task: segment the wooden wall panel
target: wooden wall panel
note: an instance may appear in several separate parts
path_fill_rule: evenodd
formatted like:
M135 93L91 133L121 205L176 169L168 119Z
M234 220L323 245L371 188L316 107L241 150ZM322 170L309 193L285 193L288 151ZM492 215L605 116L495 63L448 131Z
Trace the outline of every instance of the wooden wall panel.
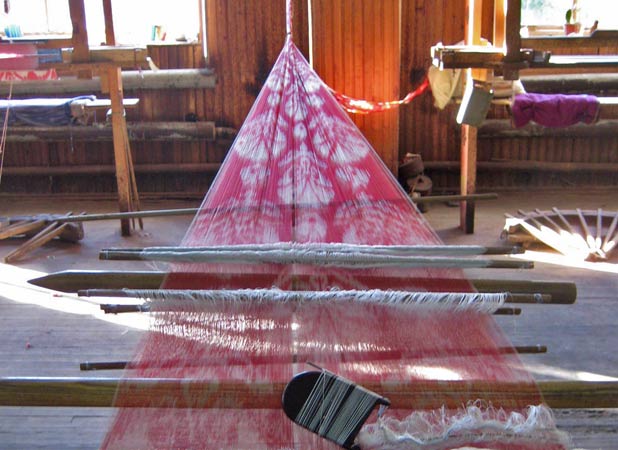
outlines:
M465 0L312 0L314 64L319 74L333 88L349 95L372 100L389 100L401 97L418 86L431 63L429 49L436 43L452 44L462 40L464 35ZM285 40L285 0L207 0L206 5L209 60L204 60L200 44L157 44L149 47L149 54L160 68L189 68L212 67L218 76L215 89L161 91L138 89L126 92L126 97L140 97L139 107L126 113L129 121L182 121L191 112L204 121L214 121L220 126L240 128ZM460 132L455 122L456 106L452 105L439 112L428 92L400 110L353 118L392 170L406 152L420 153L425 162L459 161ZM618 138L573 139L561 137L541 138L485 139L479 140L479 163L511 160L580 163L618 163ZM114 161L111 143L88 143L72 142L69 135L65 142L6 144L4 167L108 165ZM618 175L610 173L532 172L481 169L477 179L479 189L538 187L606 185L618 182ZM230 143L140 142L131 144L136 164L185 163L220 163L225 156ZM55 192L115 192L114 176L9 176L4 173L0 192L50 193ZM137 174L140 192L204 195L212 179L212 172ZM294 41L308 57L309 42L307 0L295 0ZM436 191L457 190L459 183L458 169L428 170ZM494 107L491 118L509 118L508 110ZM483 37L491 37L491 23L483 23ZM602 49L599 53L618 53L617 47ZM105 122L104 114L100 112L95 121ZM492 2L485 0L485 9Z
M399 98L400 88L400 0L312 0L313 31L313 66L320 77L333 89L352 97L374 101L387 101ZM370 115L351 115L353 119L389 168L396 173L399 156L399 112L394 110Z

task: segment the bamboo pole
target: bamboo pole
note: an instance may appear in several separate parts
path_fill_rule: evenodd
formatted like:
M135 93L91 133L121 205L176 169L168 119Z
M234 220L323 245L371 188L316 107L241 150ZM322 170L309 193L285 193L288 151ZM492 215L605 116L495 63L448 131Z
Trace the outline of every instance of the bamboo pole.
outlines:
M216 381L212 382L192 379L100 378L2 377L0 381L0 406L77 407L112 407L207 408L280 409L282 393L286 383L274 382L251 383ZM395 409L415 409L458 408L470 401L482 399L498 407L519 407L540 392L545 403L552 408L618 408L618 381L596 382L570 381L541 381L536 384L523 382L459 381L415 381L410 383L390 382L366 382L363 386L388 398ZM119 390L132 394L115 397Z
M49 274L29 281L29 283L40 287L65 292L74 292L90 289L159 289L168 273L159 271L92 271L68 270ZM479 292L494 292L535 293L545 294L551 297L551 304L572 304L576 301L577 293L576 283L567 282L558 282L519 280L481 279L469 279L470 284ZM208 274L190 273L181 273L175 272L174 276L191 279L197 284L206 285L213 280ZM239 285L255 287L256 280L252 279L253 283L243 278L243 274L232 274L235 279L240 277ZM381 277L380 280L390 286L400 286L402 279ZM458 280L452 279L433 279L437 285L449 285ZM427 281L407 277L404 281L410 286ZM267 287L272 284L271 278L266 276L262 287ZM367 285L371 285L371 279L359 281Z

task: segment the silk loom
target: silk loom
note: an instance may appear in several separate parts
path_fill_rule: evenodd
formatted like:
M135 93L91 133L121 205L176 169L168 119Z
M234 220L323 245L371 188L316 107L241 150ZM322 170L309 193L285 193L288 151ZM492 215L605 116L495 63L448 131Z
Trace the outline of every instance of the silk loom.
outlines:
M154 331L147 336L138 354L120 383L115 405L121 408L103 448L170 447L255 448L257 441L264 448L329 448L328 440L347 447L376 448L454 447L469 444L503 448L563 448L569 444L555 429L543 407L525 412L528 405L541 405L540 393L488 313L502 305L507 296L468 294L473 289L458 268L464 266L523 267L527 265L461 257L489 251L477 248L444 248L315 74L289 38L218 177L180 248L103 252L103 257L166 259L175 263L159 291L123 292L126 296L144 296L155 315ZM318 426L310 418L294 420L315 433L305 431L283 416L279 400L283 387L309 363L318 364L322 375L339 384L343 378L379 394L369 403L392 403L376 424L360 430L358 444L349 441L360 425L358 418L346 426ZM372 412L355 401L336 408L335 416L361 413L363 419ZM326 400L318 395L318 410L307 413L321 422L319 404ZM111 387L104 380L93 383L104 391ZM68 403L79 401L64 391L61 395ZM414 235L404 230L414 221ZM431 291L461 292L443 295ZM409 291L430 291L415 296ZM54 379L44 386L53 390Z
M260 441L265 448L328 448L329 443L293 426L281 413L279 395L294 373L310 361L391 398L392 407L378 425L365 431L362 448L383 448L382 434L395 435L390 449L426 445L450 448L470 443L503 448L561 448L566 445L541 408L539 423L527 422L516 426L495 425L496 418L540 401L538 391L487 313L495 307L482 300L484 311L461 302L472 287L456 267L500 263L444 258L436 237L384 169L377 157L328 95L324 87L289 39L214 186L208 195L181 248L125 251L135 258L168 258L176 263L163 288L218 288L219 293L126 292L146 297L158 315L153 336L149 336L121 386L116 405L123 408L104 446L110 448L133 446L204 446L254 449ZM459 289L455 304L442 303L426 294L428 304L407 309L385 289L440 291ZM460 428L461 403L489 398L497 410L472 403L464 409L481 421L471 428ZM416 388L430 398L427 405L418 400L396 403L397 391L407 395ZM378 289L377 298L364 303L346 289L361 290ZM343 303L330 305L313 293L333 290ZM398 422L411 410L426 409L430 412L414 415L403 432ZM416 226L412 237L402 225L413 218ZM288 291L309 293L303 304ZM242 286L259 297L247 300L249 293L231 291ZM453 250L470 254L487 250L465 248ZM460 332L465 336L466 348L456 346ZM416 252L438 253L431 258L408 254ZM354 192L339 180L354 180ZM262 294L257 288L279 288ZM448 383L451 395L440 390ZM382 232L393 227L399 234ZM514 384L498 384L506 378ZM104 380L97 385L109 390ZM272 294L285 297L276 302ZM415 425L425 429L420 435Z
M532 69L553 71L560 70L588 70L614 68L618 65L617 56L610 54L598 54L598 47L616 45L618 34L617 30L592 30L589 36L536 36L523 38L521 34L522 0L493 0L493 32L490 46L481 37L481 30L486 20L487 8L483 8L484 0L469 0L467 4L466 33L463 45L446 46L439 44L431 48L433 64L443 69L466 69L468 87L480 86L479 91L488 91L494 72L501 75L506 80L517 80L521 70ZM481 125L483 118L473 125L464 122L462 126L461 153L461 194L475 193L477 161L477 138L481 136L517 135L509 121L491 121L485 125ZM599 106L594 119L614 119L616 115L616 97L599 97ZM465 201L461 207L462 220L461 225L466 232L474 232L474 201ZM552 54L555 49L573 49L581 54L566 55Z

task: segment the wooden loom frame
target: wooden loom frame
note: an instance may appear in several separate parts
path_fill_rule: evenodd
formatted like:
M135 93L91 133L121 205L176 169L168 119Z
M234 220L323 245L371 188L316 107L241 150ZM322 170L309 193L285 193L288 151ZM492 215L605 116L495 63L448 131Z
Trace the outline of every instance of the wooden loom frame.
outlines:
M90 49L88 41L84 0L68 0L73 31L71 40L63 39L53 42L46 42L37 46L43 48L61 48L72 44L70 49L65 48L61 51L63 63L40 64L40 68L53 68L77 73L78 78L91 78L93 72L99 72L101 80L101 92L109 94L111 105L112 138L114 150L115 171L118 193L119 212L139 210L139 196L133 166L124 111L123 86L121 72L123 67L136 68L134 66L147 67L147 54L144 48L120 48L108 47L97 49ZM111 0L102 0L105 24L106 46L115 46ZM129 219L121 218L121 234L128 237L131 233L132 224ZM140 228L143 223L139 220Z
M481 47L481 27L483 16L483 0L466 0L465 40L463 46L439 46L432 48L432 56L435 64L442 68L467 68L467 81L486 79L488 70L501 69L505 79L518 79L520 70L528 68L551 69L564 67L575 68L597 68L618 67L618 60L608 61L583 61L579 63L553 64L549 61L549 50L556 48L601 46L611 44L618 44L618 31L596 31L589 37L543 37L523 39L520 34L521 20L521 0L494 0L493 35L493 47ZM472 125L461 124L460 167L460 189L462 195L474 194L476 190L477 146L478 129ZM466 233L474 233L474 201L462 201L460 205L460 227ZM613 113L615 108L610 104L609 108Z

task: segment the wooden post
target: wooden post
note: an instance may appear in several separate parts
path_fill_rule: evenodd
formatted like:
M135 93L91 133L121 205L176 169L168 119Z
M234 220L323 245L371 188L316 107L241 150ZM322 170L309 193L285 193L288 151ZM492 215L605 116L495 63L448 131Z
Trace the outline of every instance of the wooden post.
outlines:
M507 0L494 0L494 16L493 39L493 45L496 47L503 48L505 45L505 9L507 6L506 4Z
M102 90L109 92L111 102L112 120L112 130L117 183L119 200L119 212L128 212L132 210L132 195L137 195L132 184L132 176L131 171L132 167L130 150L127 144L126 133L126 122L124 117L123 96L121 73L121 69L117 67L112 67L107 70L106 75L107 86L102 86ZM128 236L131 232L130 219L121 219L121 232L123 236Z
M111 0L103 0L103 8L105 25L106 45L112 46L116 45L113 21L112 3Z
M476 181L477 145L477 128L463 123L461 131L461 165L460 190L462 195L470 195L475 193ZM463 231L468 234L472 234L474 230L475 202L469 200L461 201L460 212L460 226Z
M521 0L509 0L507 5L505 38L506 52L504 60L503 75L506 80L514 80L519 78L519 73L518 66L521 61L521 36L520 32L521 22Z
M461 133L461 163L460 190L462 195L467 195L474 194L476 185L477 151L477 128L469 125L462 124ZM465 45L479 45L481 41L482 7L482 0L467 0L467 13L465 25ZM475 206L474 201L465 200L460 203L460 227L465 233L470 234L474 232L474 218ZM473 73L471 69L467 69L466 83L473 83Z
M69 0L69 7L73 30L72 35L72 43L73 49L71 57L71 63L81 63L88 62L90 58L90 52L88 40L84 0ZM77 79L92 79L92 71L87 69L77 71Z
M84 4L84 0L69 0L69 7L73 30L72 37L73 52L72 55L72 62L85 62L89 60L89 56L88 35L87 31L85 9Z

